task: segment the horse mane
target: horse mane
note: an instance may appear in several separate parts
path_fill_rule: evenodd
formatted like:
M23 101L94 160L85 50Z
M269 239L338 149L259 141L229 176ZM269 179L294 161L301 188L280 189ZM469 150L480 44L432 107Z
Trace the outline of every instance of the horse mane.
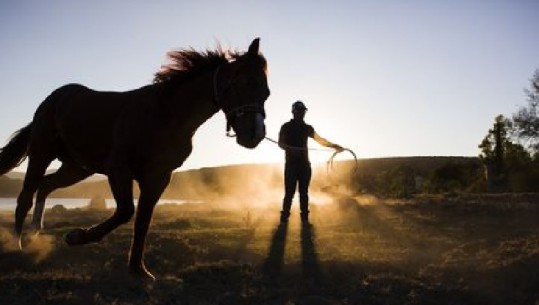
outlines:
M240 56L240 52L224 50L219 46L216 50L197 51L192 48L186 49L174 50L167 53L167 58L169 59L169 63L162 66L160 70L154 74L153 84L172 83L176 84L182 82L199 74L209 70L214 69L221 64L226 63Z

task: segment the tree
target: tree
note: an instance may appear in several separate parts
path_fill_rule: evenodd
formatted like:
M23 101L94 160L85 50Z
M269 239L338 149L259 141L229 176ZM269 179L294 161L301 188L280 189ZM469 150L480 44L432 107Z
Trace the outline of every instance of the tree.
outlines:
M514 133L516 137L523 141L528 148L532 150L536 155L536 159L539 152L539 118L538 114L539 100L539 68L534 73L534 74L531 80L530 79L531 84L529 89L524 89L527 97L528 105L520 108L513 116L514 128Z
M509 141L508 132L511 126L511 122L502 115L498 115L495 119L493 126L478 147L482 150L479 156L483 162L486 169L487 191L491 192L496 191L505 191L506 181L504 155L506 145Z
M504 153L505 147L507 142L510 142L508 136L508 132L512 125L510 121L502 115L498 115L495 119L493 127L489 129L488 133L482 141L479 147L481 151L480 157L484 163L490 164L498 170L502 169L504 165Z
M495 119L494 124L479 146L481 150L480 158L485 166L486 170L487 188L488 191L531 191L537 189L534 186L535 166L529 151L525 147L518 143L514 143L511 139L510 132L513 126L511 121L502 115L498 115Z

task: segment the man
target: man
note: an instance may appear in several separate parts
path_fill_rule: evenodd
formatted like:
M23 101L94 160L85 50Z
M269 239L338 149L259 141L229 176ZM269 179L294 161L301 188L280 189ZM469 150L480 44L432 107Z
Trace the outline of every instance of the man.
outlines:
M305 123L304 119L307 109L303 102L298 100L292 106L292 110L293 118L288 122L282 125L279 135L279 146L285 150L285 171L284 175L285 189L285 193L281 215L281 223L287 223L290 214L290 210L296 187L299 186L299 193L301 216L302 223L308 224L309 204L308 190L311 177L311 168L308 155L307 140L310 137L320 144L324 146L333 148L339 151L344 149L340 146L330 142L317 134L312 126Z

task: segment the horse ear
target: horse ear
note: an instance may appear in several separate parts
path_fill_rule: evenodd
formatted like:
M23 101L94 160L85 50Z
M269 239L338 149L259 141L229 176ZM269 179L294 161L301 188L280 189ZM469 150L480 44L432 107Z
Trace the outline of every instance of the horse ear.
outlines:
M255 38L250 45L248 51L249 54L258 55L259 51L259 44L260 38Z

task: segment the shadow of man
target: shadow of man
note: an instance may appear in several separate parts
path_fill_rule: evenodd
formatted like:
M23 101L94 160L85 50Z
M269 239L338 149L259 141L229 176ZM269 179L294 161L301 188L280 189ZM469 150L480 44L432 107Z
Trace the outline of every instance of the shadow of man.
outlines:
M279 224L274 231L268 255L264 263L263 270L265 276L271 277L275 277L280 275L284 264L284 254L288 227L288 223L283 224Z
M302 265L302 269L303 277L308 280L313 282L313 284L317 284L320 279L320 271L318 257L314 241L315 239L315 232L314 227L310 224L306 224L301 226L301 235Z

